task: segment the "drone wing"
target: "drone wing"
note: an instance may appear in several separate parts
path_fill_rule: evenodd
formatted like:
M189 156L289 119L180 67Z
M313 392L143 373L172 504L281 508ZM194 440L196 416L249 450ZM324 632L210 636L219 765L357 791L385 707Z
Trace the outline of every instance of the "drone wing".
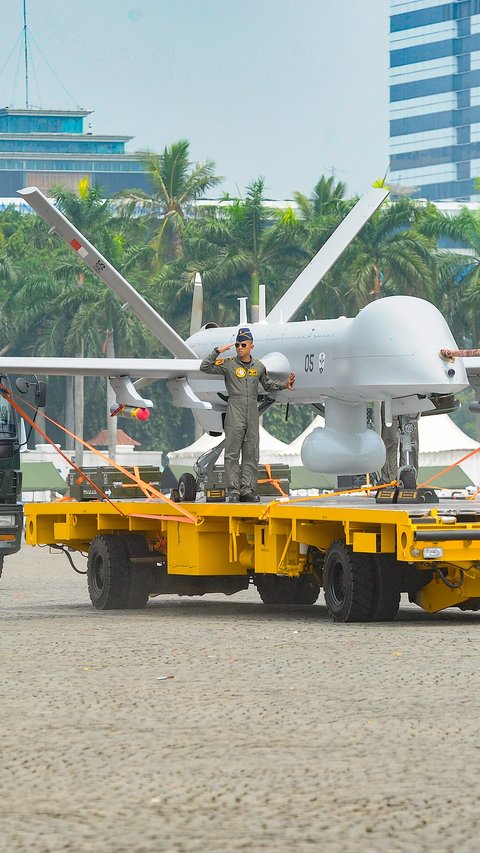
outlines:
M300 274L266 317L266 323L276 323L287 322L293 316L351 242L356 235L389 194L389 189L371 188L356 204L330 237Z
M49 200L37 187L29 187L18 191L19 194L51 228L58 236L76 252L78 256L101 280L106 286L120 297L123 303L127 304L135 315L140 319L160 342L177 358L197 358L196 354L175 331L98 251Z
M78 358L34 357L6 357L0 356L0 371L4 374L76 375L116 377L135 376L153 379L165 379L188 378L196 375L202 378L208 378L207 374L201 374L199 368L200 362L199 358L185 359L174 359Z

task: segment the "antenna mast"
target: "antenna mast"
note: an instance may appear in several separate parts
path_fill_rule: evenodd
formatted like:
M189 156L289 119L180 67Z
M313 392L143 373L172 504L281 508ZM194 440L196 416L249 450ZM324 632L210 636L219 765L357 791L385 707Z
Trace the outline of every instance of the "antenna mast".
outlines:
M24 51L25 73L25 105L28 110L29 106L28 79L28 42L27 19L26 0L23 0L23 13L24 25L23 29L24 33Z

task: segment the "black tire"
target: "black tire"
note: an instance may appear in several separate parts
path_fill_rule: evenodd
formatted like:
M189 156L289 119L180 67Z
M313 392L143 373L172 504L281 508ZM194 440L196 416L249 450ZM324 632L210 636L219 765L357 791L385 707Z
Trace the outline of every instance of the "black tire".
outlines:
M197 490L195 477L189 473L183 473L178 480L178 490L180 502L192 502L196 500L196 496Z
M402 577L401 567L393 555L375 555L372 560L374 579L374 590L371 615L372 621L384 622L393 621L397 615L399 608L401 595Z
M279 577L275 575L265 575L261 577L257 577L256 582L257 590L263 603L270 606L281 605L291 605L296 603L295 599L297 587L297 578L283 577Z
M299 577L297 584L294 603L300 605L313 605L317 600L320 593L320 584L316 577L312 574L304 574Z
M98 535L93 540L89 549L87 565L87 577L88 589L91 601L95 608L100 610L125 609L128 586L129 566L129 557L125 541L122 537L115 535Z
M399 480L402 484L405 489L415 489L417 485L417 474L416 469L410 466L406 466L399 471Z
M129 562L127 589L125 604L126 609L142 609L146 606L152 587L152 573L150 565L147 563L143 564L138 562L133 563ZM137 534L128 534L123 537L129 557L140 557L147 556L149 552L148 546L144 536Z
M325 599L328 611L336 622L368 621L371 617L374 591L374 580L372 562L368 555L354 553L343 541L337 540L331 545L326 553L323 570L323 583Z

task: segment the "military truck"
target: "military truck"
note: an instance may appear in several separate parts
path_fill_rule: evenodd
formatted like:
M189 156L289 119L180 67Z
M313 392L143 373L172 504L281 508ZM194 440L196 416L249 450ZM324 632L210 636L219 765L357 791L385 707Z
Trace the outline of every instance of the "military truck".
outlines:
M2 573L5 557L20 550L23 528L23 506L20 501L22 486L22 475L20 467L20 450L22 443L26 443L25 431L21 419L8 400L8 396L12 391L10 379L5 375L0 375L0 577ZM17 392L26 396L33 390L36 407L45 405L46 394L45 383L34 377L30 382L23 378L18 378L15 384Z

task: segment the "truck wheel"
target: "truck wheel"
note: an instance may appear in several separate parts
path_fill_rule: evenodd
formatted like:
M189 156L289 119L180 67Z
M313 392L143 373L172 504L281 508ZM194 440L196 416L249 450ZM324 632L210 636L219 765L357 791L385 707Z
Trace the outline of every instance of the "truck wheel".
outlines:
M374 588L371 617L372 621L386 622L394 620L398 612L400 603L402 579L401 567L393 555L374 555L372 560L374 579Z
M320 585L316 577L311 574L304 574L299 577L297 582L294 603L300 605L313 605L317 600L320 593Z
M125 604L126 609L140 609L144 608L149 598L149 594L152 590L152 573L149 563L142 564L137 562L133 563L129 562L127 589ZM127 551L129 557L140 557L147 556L149 552L148 546L144 536L137 534L126 534L123 538Z
M178 489L180 502L192 502L196 500L196 481L194 476L189 473L183 473L178 480Z
M355 554L343 541L337 540L331 545L326 553L323 570L323 583L325 599L328 611L336 622L368 621L371 617L374 591L374 580L371 560L368 555Z
M297 578L283 577L278 577L274 575L267 575L256 579L257 590L263 603L267 605L290 605L297 603L295 599L297 584Z
M119 609L125 608L126 603L129 569L129 558L125 542L120 536L112 535L99 535L94 538L89 548L87 567L87 577L88 589L91 601L95 608L100 610Z

